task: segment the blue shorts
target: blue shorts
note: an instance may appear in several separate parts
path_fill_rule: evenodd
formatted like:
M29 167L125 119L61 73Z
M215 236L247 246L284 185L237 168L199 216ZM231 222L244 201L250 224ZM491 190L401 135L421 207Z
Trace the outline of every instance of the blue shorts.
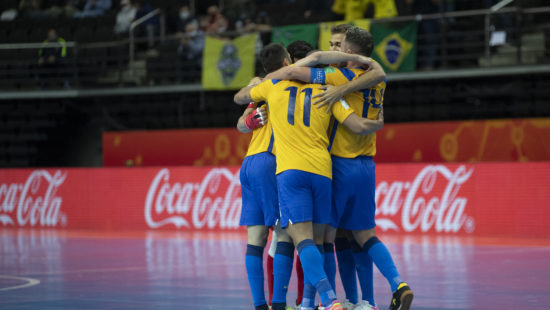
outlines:
M330 224L333 217L333 212L331 204L331 180L327 177L299 170L287 170L277 175L277 181L279 196L281 215L281 227L286 228L289 223L297 223L310 221L321 224Z
M375 164L371 156L361 156L351 159L332 156L333 170L333 180L332 184L333 194L333 205L336 211L336 225L340 228L351 230L367 230L375 227L375 213L376 209L375 198Z
M242 164L240 172L240 178L242 193L242 205L240 221L240 225L250 226L255 225L274 226L279 218L279 203L277 194L276 169L276 160L275 156L268 152L261 153L245 157Z

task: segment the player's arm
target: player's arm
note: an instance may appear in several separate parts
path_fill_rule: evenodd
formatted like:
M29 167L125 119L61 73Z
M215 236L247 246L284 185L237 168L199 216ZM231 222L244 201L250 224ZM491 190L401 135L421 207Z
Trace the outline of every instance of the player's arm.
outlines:
M373 120L359 117L357 114L353 113L348 116L344 121L343 124L353 132L360 135L366 135L371 134L383 128L384 123L382 109L379 113L377 120Z
M254 87L262 82L261 78L256 77L251 80L247 86L240 89L234 97L234 102L240 105L248 104L249 103L254 101L251 95L251 91Z
M334 51L319 51L311 54L304 58L297 61L293 66L299 66L312 67L321 64L334 64L351 61L363 63L365 66L370 68L371 64L375 62L372 58L356 54L351 54L342 52Z
M311 77L311 68L307 67L285 66L276 71L271 73L266 76L266 79L285 80L296 80L308 83Z
M386 75L380 64L376 62L372 62L372 66L370 70L366 71L357 78L347 83L331 88L325 88L326 92L324 92L311 97L317 100L312 101L318 108L328 104L329 105L327 110L330 110L331 106L341 98L350 93L361 90L373 87L386 79Z
M374 120L366 118L362 118L357 115L354 112L344 100L340 100L337 104L333 106L332 110L334 115L338 121L348 128L353 132L360 135L366 135L371 134L379 130L383 127L384 122L383 113L383 108L380 109L377 120Z
M267 118L267 113L265 109L265 105L261 107L256 108L256 104L251 102L245 111L244 111L242 115L239 119L237 125L238 130L243 133L247 133L261 126L265 125Z

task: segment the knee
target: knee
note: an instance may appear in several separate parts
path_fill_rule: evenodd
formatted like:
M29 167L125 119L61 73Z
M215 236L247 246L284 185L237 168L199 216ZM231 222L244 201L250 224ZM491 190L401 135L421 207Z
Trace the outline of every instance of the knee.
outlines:
M353 234L354 238L360 246L363 246L366 242L372 238L376 237L376 233L374 227L373 229L356 231L353 231Z
M254 245L256 246L265 247L267 243L268 233L269 232L266 226L266 229L261 229L250 230L249 228L248 235L248 244Z

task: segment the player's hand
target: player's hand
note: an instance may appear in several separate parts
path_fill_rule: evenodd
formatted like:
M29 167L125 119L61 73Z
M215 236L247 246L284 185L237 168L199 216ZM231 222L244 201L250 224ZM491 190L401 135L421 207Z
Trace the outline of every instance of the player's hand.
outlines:
M382 106L378 114L377 123L378 121L378 130L379 130L383 127L384 123L384 119L383 106Z
M263 81L263 79L259 77L255 77L253 78L252 78L248 85L249 86L255 86L259 84Z
M372 64L374 61L372 58L360 55L358 55L358 61L362 63L362 68L368 71L368 70L372 69Z
M324 107L322 106L328 105L326 110L327 114L331 109L334 104L339 101L339 99L343 97L343 94L338 87L335 87L331 85L325 85L318 88L326 91L325 92L315 95L311 98L316 99L313 103L318 108Z
M264 125L265 125L267 118L267 114L264 106L257 108L245 118L244 123L247 128L252 131L253 130Z

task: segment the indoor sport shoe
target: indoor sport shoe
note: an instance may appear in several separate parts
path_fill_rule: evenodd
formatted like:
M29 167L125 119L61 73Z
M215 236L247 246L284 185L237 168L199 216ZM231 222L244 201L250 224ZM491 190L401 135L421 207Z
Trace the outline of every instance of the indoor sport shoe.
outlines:
M331 305L327 307L323 308L326 310L343 310L343 308L340 302L336 300L334 301L333 301Z
M372 305L367 301L363 300L359 301L355 306L356 307L352 309L354 310L378 310L378 308Z
M409 310L414 296L412 291L405 281L399 284L397 291L393 293L393 296L390 305L389 310Z
M341 302L342 308L345 310L352 310L354 309L354 305L346 299L345 301Z

